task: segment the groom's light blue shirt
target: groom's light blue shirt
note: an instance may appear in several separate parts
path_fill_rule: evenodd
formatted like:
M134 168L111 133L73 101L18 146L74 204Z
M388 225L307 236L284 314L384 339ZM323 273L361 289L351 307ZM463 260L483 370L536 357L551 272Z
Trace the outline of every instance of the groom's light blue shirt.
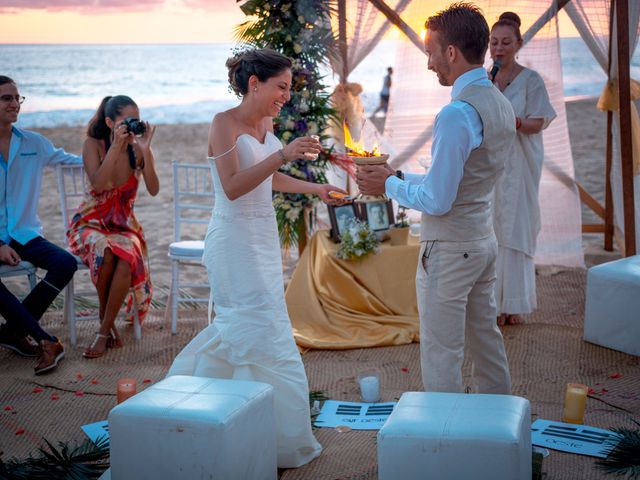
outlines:
M451 93L452 101L441 109L435 119L431 152L432 156L432 164L426 175L406 173L404 181L394 176L389 176L385 183L386 193L401 205L432 215L443 215L450 210L457 195L458 188L463 175L465 163L471 152L482 144L483 136L482 121L477 111L469 104L455 99L466 86L473 85L492 86L485 70L481 67L466 72L455 80Z
M13 126L8 158L6 159L0 153L0 240L8 243L13 239L22 245L39 236L43 236L42 227L37 212L42 180L43 168L47 165L51 166L59 163L66 164L82 164L82 157L68 153L61 148L57 148L45 137L37 133L26 130L22 130Z

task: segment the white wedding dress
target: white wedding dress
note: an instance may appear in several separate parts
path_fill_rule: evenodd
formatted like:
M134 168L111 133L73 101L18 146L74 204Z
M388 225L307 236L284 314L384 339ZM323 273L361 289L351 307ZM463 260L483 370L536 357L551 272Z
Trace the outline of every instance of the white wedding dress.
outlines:
M319 455L322 448L311 432L308 380L293 335L284 298L281 253L274 209L272 205L272 177L268 178L252 191L233 201L226 197L219 178L214 158L210 158L215 194L215 205L205 240L203 262L207 269L215 313L214 321L194 338L176 358L168 374L258 381L273 385L277 434L278 468L291 468L304 465ZM282 147L274 133L268 132L263 144L249 134L241 134L235 142L241 170L251 167Z

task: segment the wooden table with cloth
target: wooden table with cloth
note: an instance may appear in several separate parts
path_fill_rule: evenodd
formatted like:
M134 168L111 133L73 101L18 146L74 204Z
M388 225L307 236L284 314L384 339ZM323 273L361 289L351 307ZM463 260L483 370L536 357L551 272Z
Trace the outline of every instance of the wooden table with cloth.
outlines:
M286 291L286 300L296 342L300 347L319 349L345 349L397 345L419 341L419 325L415 286L415 279L420 243L411 236L408 245L392 246L387 242L382 242L379 254L369 254L365 259L348 261L336 258L338 247L330 238L328 230L320 230L311 239L300 259Z

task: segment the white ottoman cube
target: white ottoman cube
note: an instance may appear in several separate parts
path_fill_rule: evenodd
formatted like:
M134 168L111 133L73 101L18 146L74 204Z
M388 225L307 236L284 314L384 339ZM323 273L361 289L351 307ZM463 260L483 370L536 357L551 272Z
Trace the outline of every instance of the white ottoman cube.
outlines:
M446 479L530 480L532 475L531 421L529 401L520 397L505 395L408 392L403 394L390 416L378 434L378 480Z
M584 340L606 347L635 355L640 355L640 254L622 259L592 267L588 270L587 281L584 328Z
M257 479L277 479L277 458L272 386L265 383L183 376L171 376L153 385L112 409L109 416L111 478L115 480L135 480Z

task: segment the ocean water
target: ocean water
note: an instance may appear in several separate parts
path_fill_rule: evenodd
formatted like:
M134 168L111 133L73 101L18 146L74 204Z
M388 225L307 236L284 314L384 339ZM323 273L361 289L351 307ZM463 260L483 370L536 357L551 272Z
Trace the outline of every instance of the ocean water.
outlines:
M204 44L200 45L0 45L1 74L8 75L18 82L21 94L28 98L23 105L18 125L27 128L86 124L105 95L127 94L137 102L145 119L156 124L209 122L214 114L237 103L237 98L228 90L225 60L231 53L234 44ZM565 97L598 96L606 78L580 38L566 38L561 41ZM386 67L394 64L395 41L384 41L362 62L350 76L350 80L362 84L364 89L362 97L365 108L369 113L375 108ZM632 58L631 74L636 78L640 77L640 48ZM332 88L338 81L327 68L323 68L326 83Z

